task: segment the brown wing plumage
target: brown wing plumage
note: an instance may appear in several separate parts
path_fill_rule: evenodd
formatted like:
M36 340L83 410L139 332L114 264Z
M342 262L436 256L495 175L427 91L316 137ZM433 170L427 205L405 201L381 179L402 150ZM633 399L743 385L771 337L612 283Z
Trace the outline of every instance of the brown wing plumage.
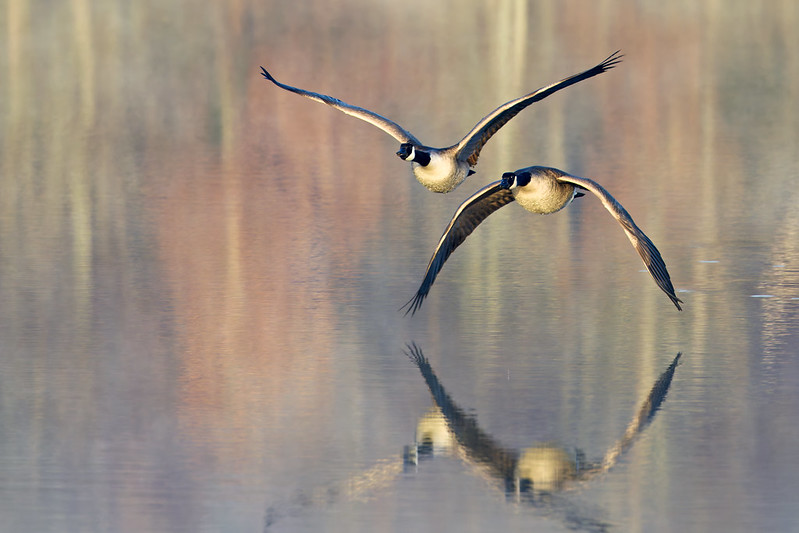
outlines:
M437 275L452 252L473 232L475 228L493 212L513 201L514 197L511 191L500 187L500 181L496 181L479 190L460 205L447 227L438 244L430 260L422 283L415 296L401 308L407 308L406 312L412 315L420 308L430 289Z
M614 67L621 61L622 55L617 50L601 63L581 73L571 76L521 97L510 101L497 108L481 120L456 146L456 152L460 160L466 160L473 167L477 162L481 149L496 132L521 111L535 102L539 101L556 92L572 85L600 74Z
M620 224L641 258L644 264L657 284L680 311L682 302L676 295L668 271L659 251L652 242L636 224L627 211L615 199L609 192L600 185L592 180L585 178L568 175L559 176L559 180L575 184L591 192L599 198L605 207Z
M264 67L261 67L263 76L280 88L328 105L344 113L355 117L365 121L381 129L402 143L411 142L417 145L422 145L412 134L391 120L370 110L349 104L331 96L313 92L287 85L277 81Z

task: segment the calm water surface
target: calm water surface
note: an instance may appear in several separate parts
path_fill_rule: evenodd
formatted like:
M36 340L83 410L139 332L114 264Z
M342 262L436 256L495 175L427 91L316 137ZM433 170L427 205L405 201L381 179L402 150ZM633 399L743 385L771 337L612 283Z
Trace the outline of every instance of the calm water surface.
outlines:
M117 531L799 531L799 205L796 154L799 147L799 11L793 2L658 3L508 2L489 8L481 2L241 2L202 9L186 3L51 3L9 0L0 34L0 154L0 530L18 532ZM433 248L459 202L502 173L535 163L596 179L620 200L662 252L685 309L679 313L652 282L623 233L597 200L587 196L553 216L538 217L512 205L491 216L447 262L422 309L412 318L397 311L418 286ZM434 195L414 181L392 138L366 124L274 87L259 76L259 64L287 83L327 93L390 116L430 145L451 145L497 104L587 68L619 48L626 54L620 67L536 103L503 128L482 151L477 173L450 195ZM536 457L556 470L556 479L531 485L517 472Z

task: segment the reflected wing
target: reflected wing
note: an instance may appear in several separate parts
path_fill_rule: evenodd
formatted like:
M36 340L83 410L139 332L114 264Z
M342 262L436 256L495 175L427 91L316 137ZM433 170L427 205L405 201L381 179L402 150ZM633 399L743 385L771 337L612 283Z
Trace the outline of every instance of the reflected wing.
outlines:
M473 232L475 228L493 212L513 201L514 198L510 190L500 188L500 181L496 181L479 190L460 205L441 238L430 260L422 283L415 296L402 307L407 307L405 315L409 312L413 315L421 306L429 291L437 275L452 252Z
M379 461L372 467L349 476L342 481L337 481L314 487L309 490L300 490L289 498L272 503L266 510L264 522L264 531L271 531L275 524L287 518L295 517L305 512L312 513L316 509L323 509L336 504L355 502L361 503L370 501L379 497L382 491L390 488L401 475L405 467L402 458L391 457Z
M413 135L394 122L378 114L363 108L351 105L333 97L301 89L287 85L277 81L264 67L261 67L263 76L268 80L283 89L306 97L312 100L326 104L347 114L365 121L381 129L402 143L407 142L411 142L417 145L422 145Z
M481 120L457 145L457 151L459 159L468 161L473 167L477 162L481 149L498 130L521 111L533 103L539 101L556 92L569 86L602 73L616 66L621 60L620 51L616 51L602 62L592 68L535 91L519 98L510 101L497 108Z
M597 183L589 179L568 175L557 178L562 181L570 182L591 192L598 197L606 208L621 225L630 241L637 251L648 270L657 284L668 296L677 308L681 311L681 301L676 295L665 264L658 250L652 242L635 223L629 214L610 194L607 190Z
M606 472L615 465L619 457L630 448L634 440L651 421L657 411L667 395L677 365L682 354L678 353L669 366L659 377L653 386L648 396L628 426L622 438L608 451L603 459L600 470L593 474Z
M418 368L426 382L436 404L447 421L450 430L471 459L489 467L494 476L505 482L512 479L517 461L517 452L502 446L480 428L475 417L471 416L452 399L440 382L421 349L415 344L406 344L408 351L404 352Z

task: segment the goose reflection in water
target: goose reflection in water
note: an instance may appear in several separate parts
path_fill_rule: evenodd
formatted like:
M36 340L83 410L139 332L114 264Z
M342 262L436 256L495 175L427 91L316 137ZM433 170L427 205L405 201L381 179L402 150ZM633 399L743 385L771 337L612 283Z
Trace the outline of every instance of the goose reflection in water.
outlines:
M605 454L601 460L587 461L580 450L572 452L554 443L541 443L520 451L503 447L495 439L480 428L475 417L467 414L447 393L420 348L415 344L409 344L405 353L419 369L433 397L436 406L422 418L418 425L415 445L406 449L405 456L406 465L416 467L420 459L445 452L455 454L476 468L485 476L500 481L507 494L536 505L545 504L548 510L558 513L570 528L591 531L606 531L609 525L582 515L574 505L563 499L553 499L554 494L568 488L576 488L594 477L611 469L632 445L637 437L652 420L667 394L676 368L681 357L680 352L655 382L650 392L628 425L624 434Z
M453 401L444 388L420 348L415 343L408 345L405 353L420 371L434 399L436 406L422 416L417 425L415 444L405 447L403 454L383 459L370 468L353 474L338 482L298 492L287 500L267 506L263 531L269 531L275 524L311 508L325 507L340 502L366 502L393 485L403 474L418 468L421 460L447 454L458 456L477 471L485 480L499 481L506 493L518 502L524 501L559 517L571 529L587 531L607 531L610 525L586 516L583 510L564 498L558 498L558 493L579 486L597 475L608 471L631 446L636 438L651 421L665 398L681 354L677 354L667 369L661 374L622 436L599 461L587 462L579 450L572 452L554 443L537 444L521 451L503 447L479 427L475 417L469 415Z

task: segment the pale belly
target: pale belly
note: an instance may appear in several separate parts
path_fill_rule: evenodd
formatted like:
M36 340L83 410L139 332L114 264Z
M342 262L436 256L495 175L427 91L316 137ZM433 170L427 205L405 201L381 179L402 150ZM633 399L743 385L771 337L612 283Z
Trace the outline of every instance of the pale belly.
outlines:
M575 189L571 184L546 180L541 182L536 183L535 181L523 187L518 188L513 191L514 197L518 204L529 211L540 214L550 214L559 211L568 205L574 197Z
M433 192L445 193L451 191L463 182L468 175L469 167L466 163L458 165L451 159L432 154L430 163L426 166L422 166L415 163L412 164L413 171L416 178L420 183Z

